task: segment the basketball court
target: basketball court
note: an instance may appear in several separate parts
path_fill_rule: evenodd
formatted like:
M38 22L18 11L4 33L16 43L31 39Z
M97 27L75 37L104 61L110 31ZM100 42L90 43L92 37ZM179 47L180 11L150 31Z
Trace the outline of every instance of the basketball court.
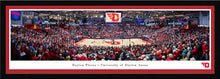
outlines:
M85 45L88 46L103 46L110 47L108 46L115 47L127 46L132 45L130 46L137 45L142 45L151 44L151 42L145 41L141 39L137 38L132 38L134 39L114 39L114 43L112 39L83 39L80 41L75 44L77 44L81 46Z

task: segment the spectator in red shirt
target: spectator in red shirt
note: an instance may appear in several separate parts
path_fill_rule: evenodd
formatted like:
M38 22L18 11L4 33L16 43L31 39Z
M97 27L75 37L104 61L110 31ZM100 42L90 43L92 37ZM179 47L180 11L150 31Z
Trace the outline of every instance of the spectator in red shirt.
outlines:
M205 40L203 46L202 44L203 55L205 60L208 60L209 58L209 46Z

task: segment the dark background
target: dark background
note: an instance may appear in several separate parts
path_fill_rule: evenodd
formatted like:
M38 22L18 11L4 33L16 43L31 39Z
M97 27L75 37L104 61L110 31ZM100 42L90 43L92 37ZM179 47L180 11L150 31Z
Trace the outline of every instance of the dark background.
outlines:
M219 26L220 28L219 21L220 23L219 17L220 13L219 12L220 8L219 3L220 5L220 2L215 2L217 1L212 2L202 1L194 1L192 0L188 2L184 1L178 1L174 2L173 0L165 2L166 1L160 1L160 2L156 0L154 2L146 1L145 2L141 1L136 1L130 2L124 1L110 2L106 1L98 2L87 2L83 1L79 2L72 2L66 1L60 2L51 2L45 1L41 2L29 1L26 2L22 1L16 2L14 1L10 2L5 0L1 2L0 1L1 8L0 13L1 11L1 21L0 19L1 27L0 33L1 37L0 39L1 41L1 48L0 46L1 54L1 62L0 60L1 66L1 72L0 78L9 79L68 79L80 79L79 77L83 78L87 78L90 79L94 77L103 78L109 78L113 79L116 78L125 77L135 79L152 79L150 78L157 79L176 79L180 78L185 79L220 79L219 72L219 57L220 59L219 53L220 55L219 48L219 41L218 43L219 37ZM211 5L215 6L215 74L5 74L5 49L5 6L8 5L141 5L188 5Z

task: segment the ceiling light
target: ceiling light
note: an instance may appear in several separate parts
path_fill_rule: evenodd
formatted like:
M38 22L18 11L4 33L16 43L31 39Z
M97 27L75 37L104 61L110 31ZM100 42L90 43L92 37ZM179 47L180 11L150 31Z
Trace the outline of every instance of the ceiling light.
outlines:
M100 15L101 19L103 16L104 15Z

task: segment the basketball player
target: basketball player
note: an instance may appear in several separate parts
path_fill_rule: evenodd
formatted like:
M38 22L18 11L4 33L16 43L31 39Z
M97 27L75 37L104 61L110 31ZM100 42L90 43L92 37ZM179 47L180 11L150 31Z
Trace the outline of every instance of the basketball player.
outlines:
M122 45L123 43L123 38L122 40Z
M94 41L90 43L92 43L92 44L96 42Z
M114 38L112 41L113 44L115 44Z
M105 39L103 39L103 44L105 41Z

